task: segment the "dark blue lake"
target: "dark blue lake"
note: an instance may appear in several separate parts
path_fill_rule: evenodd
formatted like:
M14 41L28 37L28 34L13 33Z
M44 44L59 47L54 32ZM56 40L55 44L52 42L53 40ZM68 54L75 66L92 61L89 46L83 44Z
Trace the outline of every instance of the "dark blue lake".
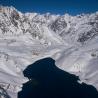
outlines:
M80 79L76 76L68 73L56 67L55 62L52 58L44 58L46 59L42 59L30 65L25 69L23 73L24 73L24 76L29 78L30 79L29 82L28 82L23 85L22 92L21 90L18 94L18 98L98 98L98 93L94 87L89 85L84 84L80 84L76 81Z

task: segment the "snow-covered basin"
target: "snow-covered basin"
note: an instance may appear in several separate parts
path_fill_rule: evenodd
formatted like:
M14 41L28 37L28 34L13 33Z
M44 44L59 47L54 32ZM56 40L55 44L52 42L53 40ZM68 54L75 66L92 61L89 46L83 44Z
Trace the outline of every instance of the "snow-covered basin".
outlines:
M13 98L17 98L17 93L21 90L22 84L28 81L28 79L23 76L23 70L29 65L40 59L48 57L54 58L56 66L63 70L76 75L79 76L80 80L79 82L83 82L93 85L98 91L98 85L97 80L98 82L97 73L98 73L97 68L98 64L98 60L97 56L92 56L91 54L95 52L98 48L96 44L94 47L96 48L92 49L93 46L89 46L91 45L84 47L79 46L59 45L47 46L39 44L35 42L33 43L21 41L20 42L7 43L3 41L0 44L0 64L1 62L0 69L0 83L4 85L7 90L9 94ZM6 41L8 42L8 40Z

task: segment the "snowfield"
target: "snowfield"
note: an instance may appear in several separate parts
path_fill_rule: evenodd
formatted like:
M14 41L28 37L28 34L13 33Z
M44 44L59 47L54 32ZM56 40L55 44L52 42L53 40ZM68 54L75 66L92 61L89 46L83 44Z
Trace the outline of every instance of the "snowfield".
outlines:
M80 80L79 82L81 83L83 82L92 85L98 90L98 12L90 14L84 14L75 16L71 16L67 14L63 15L64 16L58 15L52 15L49 13L41 15L38 13L26 13L24 14L18 11L13 7L8 7L0 6L0 87L1 87L6 90L9 95L12 98L17 98L17 93L21 90L22 86L22 84L28 81L28 79L23 76L23 70L29 65L38 60L42 58L49 57L53 58L56 62L56 66L63 70L76 75L79 76Z

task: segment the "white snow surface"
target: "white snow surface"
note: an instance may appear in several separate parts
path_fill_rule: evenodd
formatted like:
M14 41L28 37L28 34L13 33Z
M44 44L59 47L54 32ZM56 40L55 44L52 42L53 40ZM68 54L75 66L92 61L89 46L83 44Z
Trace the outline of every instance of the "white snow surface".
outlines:
M21 90L22 86L22 84L28 81L28 79L23 76L23 70L29 65L40 59L47 57L52 57L56 62L56 66L63 70L76 75L80 77L80 82L83 82L92 85L98 90L98 12L90 14L83 14L75 16L72 16L68 14L62 15L64 16L58 15L51 15L50 13L42 14L43 15L36 13L26 13L24 14L18 11L13 7L8 7L0 6L0 87L4 88L8 93L11 98L17 98L17 93Z

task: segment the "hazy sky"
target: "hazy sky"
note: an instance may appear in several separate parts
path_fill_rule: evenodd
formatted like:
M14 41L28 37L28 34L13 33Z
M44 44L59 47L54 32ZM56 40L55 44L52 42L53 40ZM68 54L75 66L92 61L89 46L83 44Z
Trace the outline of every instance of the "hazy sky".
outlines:
M33 12L44 13L48 12L56 14L63 14L67 12L68 13L74 15L81 13L91 13L97 11L98 11L98 0L0 0L0 4L3 5L9 6L13 6L19 10L23 12Z

